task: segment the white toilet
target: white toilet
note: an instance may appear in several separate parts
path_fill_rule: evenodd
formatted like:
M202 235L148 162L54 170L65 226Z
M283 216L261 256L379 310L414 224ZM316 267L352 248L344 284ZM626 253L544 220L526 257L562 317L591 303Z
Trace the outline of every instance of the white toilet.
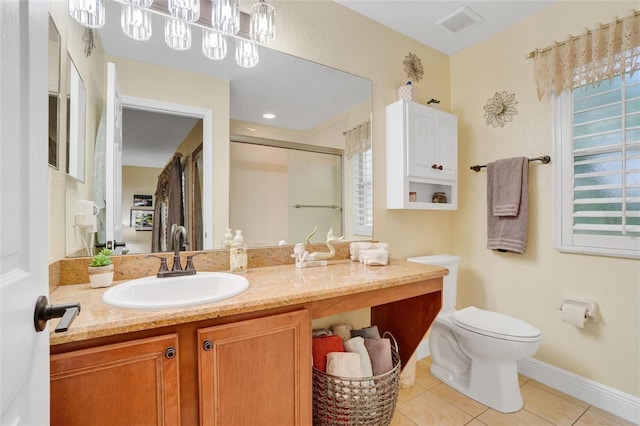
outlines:
M444 277L442 309L433 323L428 340L432 359L431 373L446 384L473 399L496 410L506 413L517 411L522 408L523 402L520 391L517 372L517 361L531 356L536 353L541 337L540 331L525 322L507 315L470 307L459 310L455 309L457 289L457 275L460 257L448 255L437 255L408 258L408 261L445 267L449 270L449 275Z

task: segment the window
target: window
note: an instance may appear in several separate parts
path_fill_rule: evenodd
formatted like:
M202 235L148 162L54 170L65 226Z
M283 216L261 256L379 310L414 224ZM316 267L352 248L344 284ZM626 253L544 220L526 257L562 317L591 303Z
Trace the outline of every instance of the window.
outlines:
M572 93L565 91L554 99L554 146L556 162L554 172L554 225L555 247L562 251L639 258L640 254L640 71L631 76L627 73L603 82L599 85L576 87Z
M369 149L363 152L354 154L352 158L353 162L354 214L354 234L362 236L373 236L373 211L372 188L372 150Z

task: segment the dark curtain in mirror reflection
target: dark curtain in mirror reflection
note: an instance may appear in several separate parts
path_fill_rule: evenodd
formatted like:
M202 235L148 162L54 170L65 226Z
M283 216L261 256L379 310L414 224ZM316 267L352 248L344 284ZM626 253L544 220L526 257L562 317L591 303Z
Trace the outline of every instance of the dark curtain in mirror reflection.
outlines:
M173 224L184 225L185 216L184 211L183 176L182 155L177 152L172 159L162 172L158 178L157 188L155 194L155 219L153 224L152 247L152 252L163 252L173 249L172 244L169 240L168 234Z

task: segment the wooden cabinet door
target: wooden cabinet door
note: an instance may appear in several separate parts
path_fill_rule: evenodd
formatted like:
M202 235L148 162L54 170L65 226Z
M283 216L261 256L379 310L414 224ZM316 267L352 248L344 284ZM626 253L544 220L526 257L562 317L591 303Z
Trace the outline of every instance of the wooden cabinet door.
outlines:
M178 425L180 421L178 358L177 354L178 344L177 334L161 336L54 355L50 358L51 394L51 425L107 425L111 426L118 425L128 426L141 425Z
M198 330L200 397L200 420L202 425L280 425L308 425L312 424L311 413L311 320L307 310L298 311Z

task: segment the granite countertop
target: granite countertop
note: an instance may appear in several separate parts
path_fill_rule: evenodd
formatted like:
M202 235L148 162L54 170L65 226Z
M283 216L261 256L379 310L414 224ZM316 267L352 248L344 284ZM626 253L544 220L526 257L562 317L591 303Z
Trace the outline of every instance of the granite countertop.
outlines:
M112 307L102 302L102 295L108 288L93 289L87 284L65 285L59 287L50 294L50 304L81 302L81 311L66 333L55 333L50 325L50 344L55 345L197 321L296 305L340 296L344 296L438 278L447 275L448 269L393 259L387 266L370 266L348 260L329 261L328 266L299 269L292 265L264 267L251 269L245 274L251 286L245 292L225 300L195 306L154 310L138 310Z

